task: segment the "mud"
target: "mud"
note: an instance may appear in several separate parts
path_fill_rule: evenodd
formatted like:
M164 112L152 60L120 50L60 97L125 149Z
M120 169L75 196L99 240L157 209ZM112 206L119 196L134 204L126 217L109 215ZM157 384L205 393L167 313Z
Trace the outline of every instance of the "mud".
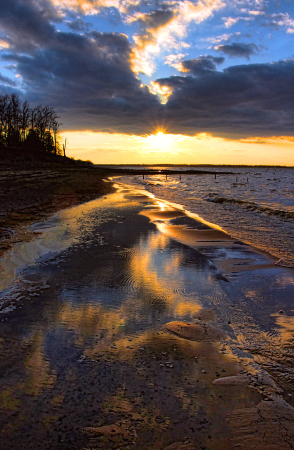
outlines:
M151 207L154 212L175 211L175 207L124 187L115 193L62 212L54 219L42 223L42 232L17 253L19 257L34 254L34 248L49 242L48 252L25 266L19 266L9 286L0 293L0 388L0 422L1 450L83 450L87 449L184 450L220 450L293 448L293 400L292 396L293 342L293 308L294 280L292 271L279 267L267 267L268 258L249 247L229 240L215 241L208 245L178 240L159 230L171 217L151 218L146 215ZM241 267L250 261L251 270L221 272L221 260L237 260Z

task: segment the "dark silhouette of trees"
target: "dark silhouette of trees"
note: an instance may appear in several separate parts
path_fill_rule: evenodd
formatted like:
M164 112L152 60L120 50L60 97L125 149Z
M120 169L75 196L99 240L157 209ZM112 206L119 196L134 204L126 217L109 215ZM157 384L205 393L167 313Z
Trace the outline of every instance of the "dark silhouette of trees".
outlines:
M21 102L18 95L14 93L10 95L0 96L0 146L9 147L20 147L29 148L42 151L53 154L61 154L62 152L58 144L58 132L60 125L57 120L58 116L52 107L40 105L32 109L27 101Z

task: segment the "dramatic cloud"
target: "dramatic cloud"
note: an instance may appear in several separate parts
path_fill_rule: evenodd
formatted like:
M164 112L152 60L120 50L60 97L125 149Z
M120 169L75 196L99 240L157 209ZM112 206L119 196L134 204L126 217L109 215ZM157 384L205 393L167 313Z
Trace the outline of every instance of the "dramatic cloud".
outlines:
M165 60L164 64L166 64L177 69L177 70L182 71L182 61L186 54L180 53L178 54L171 54L166 57Z
M92 24L84 22L81 18L77 19L72 21L66 21L67 25L69 29L75 32L88 32Z
M8 78L9 77L2 76L1 72L0 75L0 83L4 85L13 86L11 87L16 87L16 82Z
M44 0L36 1L30 0L23 2L16 0L0 0L0 28L2 36L5 35L5 42L11 47L24 52L45 45L51 39L55 32L55 28L51 21L59 22L61 18L58 12L53 6L50 0Z
M23 89L30 100L39 103L51 103L60 111L68 126L78 129L89 128L115 130L120 129L124 132L137 133L142 130L137 128L146 112L159 105L158 98L149 93L148 89L140 87L140 82L135 76L131 69L130 62L132 51L126 36L113 33L103 33L93 32L86 36L75 35L70 33L57 33L50 46L45 49L37 49L29 56L7 53L2 56L3 60L12 64L12 68L22 77ZM138 123L134 122L132 117L137 117Z
M249 44L239 43L233 43L231 44L221 45L214 47L216 51L218 51L231 57L244 57L248 59L249 60L250 59L250 55L255 54L258 52L258 47L253 43Z
M206 69L202 65L202 71L197 71L194 77L195 63L191 63L191 76L176 76L157 80L157 84L169 87L174 92L166 105L165 113L171 122L174 132L191 135L199 131L214 133L225 137L234 136L245 137L249 135L269 136L275 134L293 134L294 107L294 86L291 81L294 75L294 60L270 64L253 64L230 67L221 72L213 70L211 66Z
M181 67L182 65L182 72L189 72L194 75L196 76L205 74L209 71L215 71L216 69L215 63L216 64L222 64L226 58L222 57L214 57L209 55L207 56L202 56L196 59L187 60L182 62Z
M147 87L141 87L141 83L131 69L132 48L126 35L115 33L101 33L94 31L82 35L70 32L58 32L51 22L52 15L48 17L48 12L43 16L38 2L37 7L33 1L25 7L23 3L13 0L3 11L0 20L1 29L5 29L9 47L2 51L2 60L19 81L19 86L28 100L34 104L50 104L58 110L66 126L73 129L98 129L112 131L119 129L127 133L140 133L142 128L141 119L148 129L149 115L146 120L146 112L161 106L156 96L151 94ZM19 14L23 14L27 20L20 21L17 28L10 13L13 7ZM13 81L1 75L0 82L0 93L7 93L7 84L13 85ZM149 132L153 125L153 120L150 120ZM138 117L137 122L131 118Z
M135 44L134 51L133 68L136 73L142 72L150 75L154 72L155 68L153 61L155 55L159 54L162 49L179 49L186 46L181 40L187 35L187 29L190 23L200 23L212 16L217 11L226 5L220 0L210 0L200 1L196 3L188 0L176 0L171 2L167 1L159 2L161 9L156 5L157 10L150 13L140 13L130 14L127 18L127 23L139 23L141 28L141 32L134 36Z
M34 105L49 104L57 110L66 130L88 130L143 135L162 129L170 133L192 135L203 133L213 133L218 136L235 137L286 135L293 135L294 103L294 61L283 55L284 61L255 64L247 64L227 67L228 60L216 52L233 57L254 58L259 48L258 58L262 57L261 53L262 47L251 43L231 41L241 39L245 42L249 35L243 32L221 34L219 22L223 26L221 9L227 7L227 16L236 10L235 19L249 13L254 21L260 17L264 20L271 19L279 30L283 27L283 35L290 39L291 18L285 14L256 14L267 4L255 1L211 0L193 1L185 0L152 1L135 0L131 2L114 0L0 0L0 55L1 59L0 94L13 91L19 92ZM120 32L98 32L112 14L121 16ZM198 33L198 39L190 39L191 47L183 41L192 23ZM140 71L151 74L156 68L156 58L161 54L162 59L159 64L161 72L152 79L141 75ZM218 11L219 15L214 38L210 33ZM117 24L112 23L112 30L116 30ZM171 76L177 69L178 76ZM208 23L205 35L205 19ZM242 11L245 3L248 10ZM212 44L220 44L213 49ZM263 43L261 38L255 42ZM128 36L126 30L132 30ZM102 11L98 18L97 12Z

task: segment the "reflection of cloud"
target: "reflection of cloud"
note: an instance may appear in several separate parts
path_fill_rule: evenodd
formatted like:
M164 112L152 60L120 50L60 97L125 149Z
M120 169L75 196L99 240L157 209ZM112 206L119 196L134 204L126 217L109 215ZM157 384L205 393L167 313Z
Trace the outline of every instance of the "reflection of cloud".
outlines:
M169 265L172 264L175 270L174 277L176 279L176 273L179 268L181 261L178 256L171 256L171 260L165 259L162 262L161 271L158 271L158 265L154 264L157 253L160 248L164 249L169 241L166 237L159 233L154 233L149 238L147 242L141 241L137 250L130 262L130 270L137 287L141 294L142 299L148 303L151 302L155 308L164 309L167 307L174 307L180 299L175 290L177 283L173 283L168 275L170 275Z
M125 276L130 281L132 288L128 294L116 308L107 307L96 301L89 304L89 301L76 304L72 300L72 293L63 292L63 306L59 313L58 321L66 328L74 332L76 337L75 344L79 347L86 347L85 354L90 357L100 352L118 350L121 357L126 358L134 353L128 347L130 346L136 350L142 346L142 334L132 337L132 343L128 341L130 331L135 323L152 322L155 314L171 317L182 318L193 313L199 309L196 292L191 295L184 293L186 286L186 281L190 280L191 274L188 267L182 271L186 256L180 249L173 252L169 252L170 240L159 232L152 232L138 242L132 249L126 269ZM106 276L105 285L109 286L109 280ZM81 293L79 293L79 301L81 302ZM195 274L193 267L191 272ZM112 347L115 341L116 347Z
M284 342L285 343L294 342L294 316L289 316L285 314L278 314L280 315L276 315L276 322L279 327L280 327L279 332L280 330L280 336Z
M31 395L39 395L44 388L50 388L54 385L56 378L55 372L51 370L48 360L45 359L44 352L44 336L42 331L38 331L34 336L30 338L31 351L27 357L25 363L25 368L28 379L27 377L25 388L27 393Z

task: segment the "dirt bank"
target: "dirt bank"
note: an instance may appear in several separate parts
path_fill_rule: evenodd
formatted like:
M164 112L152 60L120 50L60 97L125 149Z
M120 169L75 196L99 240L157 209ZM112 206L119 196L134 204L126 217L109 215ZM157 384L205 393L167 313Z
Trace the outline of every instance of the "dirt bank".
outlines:
M23 227L35 222L41 221L59 210L88 201L111 192L113 188L111 183L103 181L104 172L98 169L82 167L74 167L50 166L39 168L27 166L19 168L9 165L0 168L0 257L17 242L30 240L34 236Z

